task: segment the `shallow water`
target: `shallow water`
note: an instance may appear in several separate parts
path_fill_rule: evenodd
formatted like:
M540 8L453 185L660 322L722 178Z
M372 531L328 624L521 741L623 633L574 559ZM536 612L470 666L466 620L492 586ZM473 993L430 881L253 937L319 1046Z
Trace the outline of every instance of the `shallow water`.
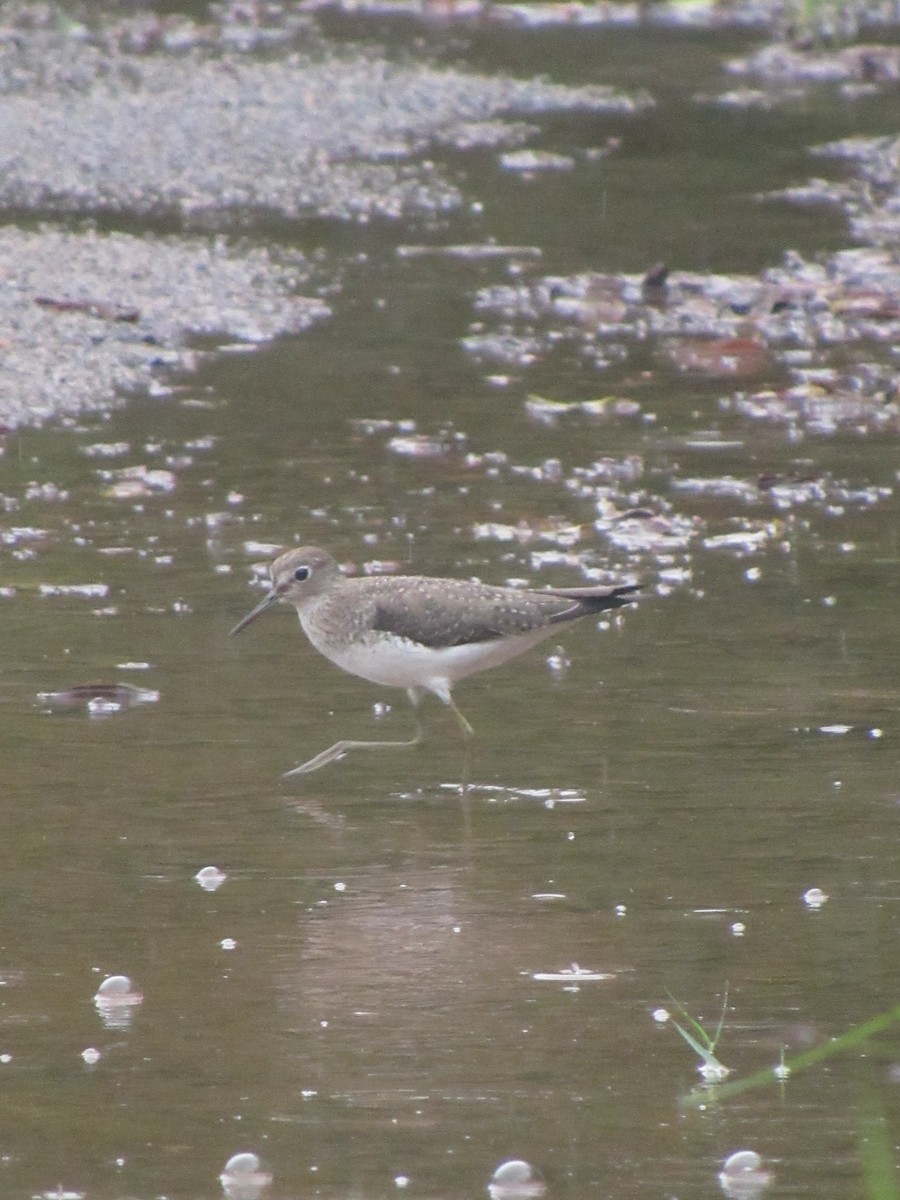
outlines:
M500 1161L523 1156L543 1171L550 1195L717 1196L719 1165L733 1149L756 1149L776 1173L772 1195L861 1196L860 1136L872 1113L898 1119L895 1038L699 1112L678 1105L698 1080L692 1050L650 1014L677 1001L712 1030L728 1000L718 1055L739 1076L820 1043L898 1002L896 439L845 432L790 443L782 427L752 422L720 405L740 384L681 375L648 344L602 372L568 345L528 366L499 367L466 354L478 289L517 278L594 269L640 271L660 259L679 269L759 271L791 247L808 256L846 244L838 214L759 206L747 194L807 177L806 144L845 134L852 118L825 96L778 115L720 114L690 106L681 78L698 92L739 38L546 34L453 38L446 49L472 63L654 90L667 102L641 119L552 118L539 145L568 154L623 134L623 153L529 182L498 170L493 153L445 155L477 212L436 226L282 227L279 236L342 265L332 320L262 351L215 358L163 399L134 399L108 417L9 436L0 466L0 491L16 504L5 518L2 760L5 765L1 1055L8 1104L0 1171L9 1195L71 1189L98 1196L214 1195L225 1159L254 1149L274 1173L273 1195L394 1193L477 1196ZM426 743L414 751L356 756L308 778L282 782L279 773L340 737L405 737L411 725L405 699L340 673L308 648L291 613L279 610L232 642L227 631L255 601L250 567L296 539L327 545L341 560L495 581L581 582L591 566L646 583L641 603L608 629L587 621L561 638L569 666L553 670L554 643L458 687L456 697L477 731L469 796L458 797L463 761L452 716L429 700ZM158 689L160 699L105 714L37 698L93 681ZM616 503L666 517L672 528L641 544L592 529L606 483ZM530 394L568 401L626 396L640 405L634 415L535 421L524 408ZM778 504L765 486L749 499L676 487L684 479L756 479L816 480L819 491ZM542 248L540 261L397 255L398 245L484 241ZM92 1000L104 976L125 973L144 996L118 1027L106 1027ZM103 473L140 465L173 473L126 495ZM228 876L211 894L193 876L209 863ZM94 584L109 591L41 594L40 587ZM829 897L816 911L802 897L815 886ZM773 366L751 388L783 382ZM604 978L562 977L575 964ZM84 448L123 443L109 458Z

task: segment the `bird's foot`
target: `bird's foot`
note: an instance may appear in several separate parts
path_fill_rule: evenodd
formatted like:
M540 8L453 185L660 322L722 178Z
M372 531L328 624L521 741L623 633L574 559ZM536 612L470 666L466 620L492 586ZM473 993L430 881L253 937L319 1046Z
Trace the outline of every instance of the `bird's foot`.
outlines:
M398 749L411 748L421 741L421 733L412 739L404 741L375 741L341 740L307 761L284 773L282 777L286 778L311 773L343 758L349 751L356 750L387 749Z

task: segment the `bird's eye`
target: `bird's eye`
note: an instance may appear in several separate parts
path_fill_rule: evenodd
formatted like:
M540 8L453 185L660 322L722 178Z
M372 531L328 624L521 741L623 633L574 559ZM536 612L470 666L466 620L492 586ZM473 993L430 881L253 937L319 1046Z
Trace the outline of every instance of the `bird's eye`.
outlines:
M299 582L304 582L310 577L310 568L307 566L299 566L294 573L294 579Z

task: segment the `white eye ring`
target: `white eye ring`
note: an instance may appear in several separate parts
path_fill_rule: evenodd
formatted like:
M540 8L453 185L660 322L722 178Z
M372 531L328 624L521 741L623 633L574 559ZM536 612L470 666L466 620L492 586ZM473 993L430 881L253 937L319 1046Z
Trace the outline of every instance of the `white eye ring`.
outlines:
M309 566L299 566L294 572L294 579L299 582L305 582L309 577L311 573Z

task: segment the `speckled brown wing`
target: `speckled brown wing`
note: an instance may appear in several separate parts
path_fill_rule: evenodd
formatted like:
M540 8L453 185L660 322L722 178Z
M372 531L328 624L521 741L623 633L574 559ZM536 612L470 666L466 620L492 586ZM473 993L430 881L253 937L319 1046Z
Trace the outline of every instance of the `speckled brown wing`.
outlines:
M372 595L371 627L376 631L391 633L432 649L482 643L522 634L572 621L588 614L628 603L637 585L608 588L590 588L540 592L496 587L458 580L441 581L441 588L436 594L433 579L426 580L427 586L419 588L416 577L393 580L395 586L390 595L383 593Z

